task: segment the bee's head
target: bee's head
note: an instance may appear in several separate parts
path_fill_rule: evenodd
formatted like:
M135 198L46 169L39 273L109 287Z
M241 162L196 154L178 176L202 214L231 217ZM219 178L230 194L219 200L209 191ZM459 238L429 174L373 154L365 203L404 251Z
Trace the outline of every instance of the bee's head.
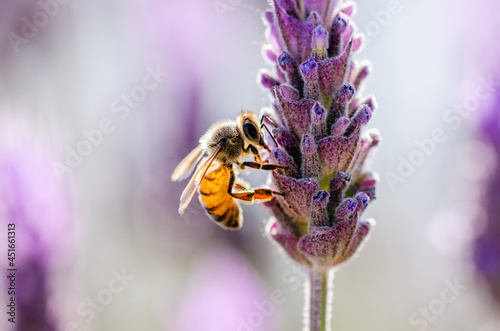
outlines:
M269 151L269 149L265 143L264 138L264 134L260 125L260 122L255 114L251 111L243 111L238 117L238 125L240 129L244 136L244 137L248 144L251 144L261 146Z

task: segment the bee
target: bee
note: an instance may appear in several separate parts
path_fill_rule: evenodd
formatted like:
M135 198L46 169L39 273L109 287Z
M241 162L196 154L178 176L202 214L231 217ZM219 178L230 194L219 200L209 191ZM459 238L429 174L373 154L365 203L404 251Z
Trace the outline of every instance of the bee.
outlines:
M220 121L213 124L199 140L199 145L186 156L175 169L171 177L172 181L179 181L188 177L199 162L200 164L181 195L179 209L179 214L183 214L198 189L200 202L212 220L225 229L237 230L243 225L243 218L239 201L251 205L256 201L264 202L272 199L275 194L280 195L284 194L265 188L251 188L235 175L235 165L242 170L246 167L272 171L283 167L263 161L259 151L259 147L271 152L264 140L264 128L270 133L263 121L267 119L272 122L265 114L259 123L258 119L252 111L246 111L240 113L235 122L231 120ZM253 155L255 162L243 161L249 155ZM209 155L200 163L205 154Z

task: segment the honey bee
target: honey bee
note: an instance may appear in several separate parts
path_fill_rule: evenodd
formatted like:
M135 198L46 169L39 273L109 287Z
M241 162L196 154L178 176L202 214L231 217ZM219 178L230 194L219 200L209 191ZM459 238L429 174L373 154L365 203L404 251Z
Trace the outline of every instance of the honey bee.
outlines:
M198 189L200 202L212 220L225 229L237 230L243 225L243 219L240 206L238 201L248 204L252 204L256 201L262 202L271 200L275 194L280 195L284 194L264 188L251 188L235 175L235 165L242 169L246 167L272 171L283 167L262 160L258 148L263 148L269 152L269 148L264 141L263 127L269 132L263 121L265 119L271 120L264 115L259 123L258 119L252 111L246 111L239 114L236 121L228 120L215 122L200 139L199 145L182 160L171 175L172 181L179 181L188 177L205 154L208 155L199 166L181 195L178 213L183 214ZM253 155L255 162L243 161L247 155Z

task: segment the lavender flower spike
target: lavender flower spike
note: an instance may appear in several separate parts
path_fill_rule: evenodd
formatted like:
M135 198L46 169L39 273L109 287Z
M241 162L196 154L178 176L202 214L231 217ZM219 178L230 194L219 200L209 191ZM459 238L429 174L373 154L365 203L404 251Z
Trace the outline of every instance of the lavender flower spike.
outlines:
M355 62L351 57L360 47L361 38L354 34L355 27L348 16L353 14L353 3L336 0L273 0L272 9L264 14L269 44L265 46L265 53L268 59L274 59L274 73L264 72L259 80L272 95L274 113L270 113L277 125L272 131L279 145L270 153L270 161L285 167L272 173L272 185L285 195L266 203L274 217L268 222L267 233L295 262L308 270L310 277L308 296L310 300L306 307L307 324L305 330L316 331L330 329L333 269L349 259L359 250L373 226L373 221L360 219L362 213L375 195L376 175L369 170L367 161L380 141L379 132L373 131L362 134L362 129L370 119L377 105L373 97L363 97L359 90L369 71L369 64Z

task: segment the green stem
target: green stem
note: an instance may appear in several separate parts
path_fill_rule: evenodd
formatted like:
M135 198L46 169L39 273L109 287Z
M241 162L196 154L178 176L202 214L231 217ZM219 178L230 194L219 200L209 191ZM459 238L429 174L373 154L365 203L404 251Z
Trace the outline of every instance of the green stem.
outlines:
M309 273L309 303L308 307L309 321L309 327L305 330L312 331L331 331L331 316L333 293L333 270L311 270Z

